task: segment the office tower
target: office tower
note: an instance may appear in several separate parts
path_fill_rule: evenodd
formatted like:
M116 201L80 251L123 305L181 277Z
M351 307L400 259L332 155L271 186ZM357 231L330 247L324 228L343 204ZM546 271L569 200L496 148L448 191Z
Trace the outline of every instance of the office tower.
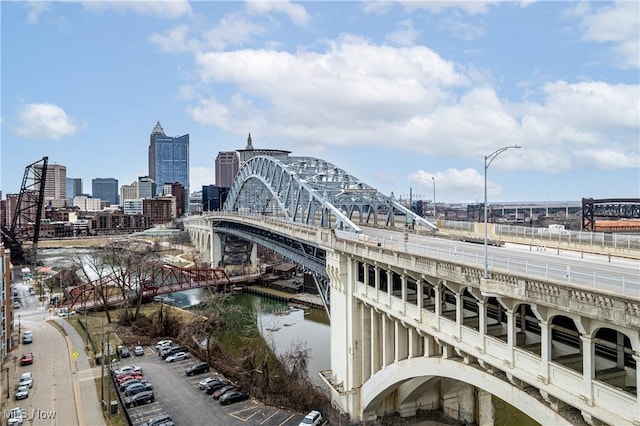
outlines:
M129 185L124 185L120 187L120 197L119 201L121 206L125 206L124 205L125 200L136 200L140 198L138 188L138 181L134 181Z
M48 164L45 180L44 199L45 205L50 205L54 207L64 207L67 202L67 191L66 170L66 166L54 164ZM35 165L35 167L41 175L42 172L42 165Z
M106 201L113 205L118 204L118 180L114 178L93 178L92 181L92 197L102 199L100 200Z
M163 196L170 195L175 197L176 201L176 211L175 213L178 218L184 216L185 196L185 190L183 185L178 182L173 183L165 183L163 186Z
M215 161L215 184L219 187L230 188L239 169L239 158L236 151L223 151L219 152Z
M221 210L226 200L228 194L229 188L224 188L214 185L208 185L202 187L202 211L217 211Z
M68 204L71 205L74 197L82 195L82 179L78 178L66 178L67 196Z
M148 198L152 198L156 196L156 186L155 181L148 176L142 176L138 178L138 198L143 199Z
M183 208L184 212L188 205L189 183L189 134L173 137L166 136L162 127L158 121L150 135L149 156L149 177L156 182L156 195L162 195L162 188L165 183L179 183L183 185L185 189L185 204Z

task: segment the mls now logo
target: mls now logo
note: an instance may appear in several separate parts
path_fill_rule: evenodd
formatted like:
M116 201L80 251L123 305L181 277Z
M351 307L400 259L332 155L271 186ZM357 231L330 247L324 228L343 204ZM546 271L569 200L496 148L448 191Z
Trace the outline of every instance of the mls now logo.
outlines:
M56 418L56 412L51 410L29 409L22 409L17 407L13 409L8 411L3 409L3 417L9 420L8 424L12 424L12 420L16 421L21 419L22 420L33 420L37 419L44 420L51 420Z

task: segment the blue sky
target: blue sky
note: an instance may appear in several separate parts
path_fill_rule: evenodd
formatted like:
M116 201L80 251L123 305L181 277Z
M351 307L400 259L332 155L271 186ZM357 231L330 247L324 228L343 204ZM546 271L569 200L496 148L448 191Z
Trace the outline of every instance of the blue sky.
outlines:
M244 148L249 131L255 148L287 149L294 155L324 158L386 194L432 200L435 180L436 202L482 202L484 187L484 157L504 146L521 145L498 156L488 169L488 201L578 201L582 198L640 197L640 2L608 2L414 2L288 2L284 1L38 2L1 2L1 189L4 194L19 191L25 166L47 155L50 162L66 165L68 177L83 178L84 192L90 193L93 177L115 177L123 186L148 173L147 150L151 131L158 120L168 135L190 134L190 189L214 183L214 162L217 152Z

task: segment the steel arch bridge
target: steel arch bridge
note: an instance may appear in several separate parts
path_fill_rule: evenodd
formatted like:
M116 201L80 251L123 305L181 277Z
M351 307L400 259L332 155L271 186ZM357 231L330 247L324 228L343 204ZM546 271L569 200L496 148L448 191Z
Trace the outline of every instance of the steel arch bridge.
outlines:
M397 202L391 197L385 195L336 166L324 160L311 157L282 156L278 157L264 156L256 156L244 163L235 178L223 207L223 211L256 214L271 216L280 216L294 223L357 233L362 233L359 224L394 226L397 218L402 217L407 225L415 226L420 225L433 232L437 230L436 226Z

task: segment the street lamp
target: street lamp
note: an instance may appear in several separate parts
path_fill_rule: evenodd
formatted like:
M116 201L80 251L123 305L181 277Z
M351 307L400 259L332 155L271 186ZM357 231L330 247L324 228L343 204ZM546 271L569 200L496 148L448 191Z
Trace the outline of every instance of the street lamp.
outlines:
M437 219L436 204L436 184L435 177L432 176L433 186L433 199L434 213L434 217L436 217Z
M490 165L495 158L502 153L507 150L513 148L522 148L518 145L514 145L512 146L506 146L499 149L484 157L484 272L483 276L485 279L489 278L488 265L488 231L487 208L487 170Z

